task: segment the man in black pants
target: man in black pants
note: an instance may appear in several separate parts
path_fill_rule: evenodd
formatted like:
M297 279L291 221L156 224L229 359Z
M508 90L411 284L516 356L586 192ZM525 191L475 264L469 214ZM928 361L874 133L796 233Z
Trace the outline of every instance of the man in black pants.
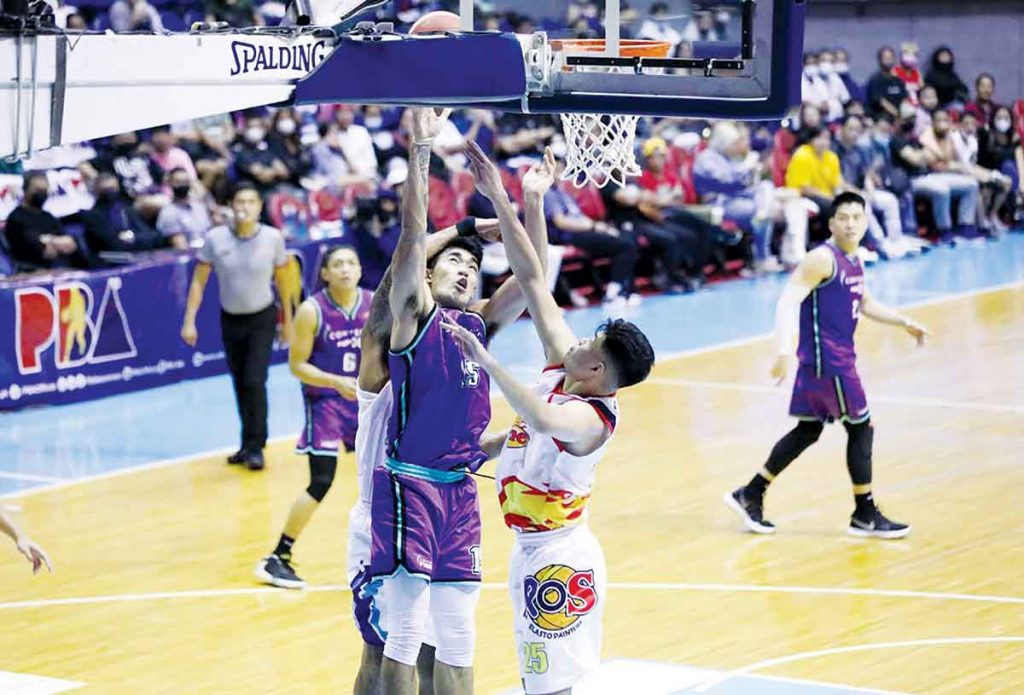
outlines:
M263 450L267 437L267 404L266 383L276 325L276 311L271 281L275 284L282 299L283 315L282 338L287 342L291 336L292 308L290 285L286 272L287 258L282 234L275 228L259 223L263 200L253 185L241 184L232 196L232 206L235 218L233 226L221 226L211 229L197 255L197 262L189 291L181 335L186 343L194 347L198 338L195 321L211 271L217 272L221 309L222 335L242 426L240 449L228 458L229 463L245 463L251 471L264 468Z

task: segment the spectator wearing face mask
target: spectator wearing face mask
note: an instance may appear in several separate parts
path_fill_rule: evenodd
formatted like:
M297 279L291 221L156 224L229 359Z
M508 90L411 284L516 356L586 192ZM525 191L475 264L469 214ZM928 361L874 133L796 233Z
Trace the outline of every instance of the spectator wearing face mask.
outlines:
M835 67L836 73L842 81L851 99L860 102L864 102L866 98L866 94L864 86L857 82L850 73L849 57L848 52L844 49L837 49L835 52Z
M312 155L309 150L302 145L298 117L294 109L286 108L277 111L271 119L271 132L267 139L269 151L287 168L288 176L285 182L296 187L301 187L301 179L309 174L313 167Z
M897 196L899 200L902 226L906 233L902 237L907 253L916 253L929 245L927 241L917 236L918 223L910 178L905 169L895 164L892 149L893 133L896 126L891 118L886 115L881 115L872 126L871 140L868 146L868 151L874 178L881 187Z
M878 61L879 69L870 78L867 87L867 105L869 113L874 116L885 113L895 120L900 119L899 107L902 101L908 97L907 87L903 81L893 73L896 66L896 56L893 48L886 46L878 51Z
M907 90L907 97L916 105L918 101L918 95L924 83L919 67L919 48L915 42L903 42L901 46L899 63L893 68L893 74L903 82Z
M830 51L822 51L818 58L818 68L819 76L826 88L827 121L831 123L841 120L844 115L844 105L850 101L851 97L843 81L836 71L834 53Z
M973 114L966 113L961 116L960 123L951 130L950 137L962 165L978 182L981 188L981 199L979 207L979 224L998 234L1003 232L1006 228L999 217L999 212L1010 193L1013 182L1008 176L1004 176L1001 172L983 167L979 163L980 144L978 135L979 131L977 120Z
M156 33L163 32L164 28L158 11L151 5L144 0L117 0L110 6L109 13L111 28L116 32L152 31Z
M937 96L939 107L959 109L969 100L969 89L954 69L954 54L948 46L940 46L934 51L931 61L931 66L924 79L925 84L934 88Z
M239 181L251 183L262 194L270 191L280 183L288 180L290 175L288 168L270 148L266 140L267 132L264 119L260 116L252 115L246 118L245 125L239 140L232 148L236 176Z
M66 233L59 220L43 209L49 194L49 185L46 173L39 171L30 171L24 175L22 203L8 215L3 231L17 272L29 272L43 268L66 267L87 268L89 264L74 238Z
M932 127L932 115L935 110L939 108L939 101L937 93L934 87L926 85L921 91L919 95L919 102L916 113L914 131L915 135L919 137Z
M965 111L973 113L978 119L980 123L991 123L994 114L999 105L994 99L994 93L996 85L994 76L988 73L981 73L976 79L975 85L976 99L965 106Z
M94 265L101 266L106 263L99 257L102 252L136 252L152 250L163 246L163 237L143 220L130 201L122 195L118 179L109 173L99 174L96 183L96 204L92 210L81 215L85 230L85 237L89 247L94 255Z
M180 250L201 246L206 232L211 228L212 224L207 206L198 196L193 194L193 183L186 170L178 168L168 174L167 181L172 193L172 201L161 210L156 223L157 230L166 240L170 247Z
M1024 170L1024 153L1013 113L1008 107L1000 106L995 109L988 129L979 133L979 147L978 164L984 168L1000 172L1008 180L1009 188L1013 195L1006 200L1011 214L1016 210L1018 198L1024 197L1024 182L1021 175ZM992 211L992 217L998 218L999 207ZM999 223L997 228L1002 229L1003 225Z
M818 62L818 54L810 52L804 54L803 63L803 70L801 82L801 98L803 103L811 103L821 111L823 116L829 113L829 90L827 82L822 79Z
M193 180L197 180L197 173L192 160L186 151L176 145L176 139L167 126L161 126L152 131L151 140L152 150L149 157L156 163L160 170L162 179L166 180L166 174L175 169L184 169ZM169 189L164 192L169 194Z

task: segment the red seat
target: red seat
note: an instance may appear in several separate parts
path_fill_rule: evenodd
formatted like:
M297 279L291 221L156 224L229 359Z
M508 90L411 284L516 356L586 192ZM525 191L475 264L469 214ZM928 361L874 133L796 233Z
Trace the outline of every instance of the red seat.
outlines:
M773 182L776 187L781 187L785 186L785 177L788 166L796 140L794 134L786 128L781 128L775 133L774 140L774 145L772 155L772 166Z
M559 183L563 190L573 197L582 212L595 221L603 221L607 219L607 209L600 192L596 185L590 183L582 188L578 188L570 182Z
M269 198L268 205L268 215L273 225L284 232L286 237L304 237L308 235L311 217L309 207L306 202L295 196L287 193L276 193Z
M524 204L524 197L521 179L517 174L503 167L499 167L502 181L513 200L521 206Z
M1012 109L1016 122L1017 131L1021 138L1024 138L1024 99L1021 99L1014 102Z
M334 195L324 188L310 195L310 208L315 218L319 221L332 222L342 220L343 202L341 198Z
M443 229L459 222L462 217L458 209L459 202L455 192L449 184L440 178L430 176L428 182L428 216L436 229Z
M467 171L459 171L452 174L451 186L459 197L464 196L471 197L475 190L475 182L472 174Z

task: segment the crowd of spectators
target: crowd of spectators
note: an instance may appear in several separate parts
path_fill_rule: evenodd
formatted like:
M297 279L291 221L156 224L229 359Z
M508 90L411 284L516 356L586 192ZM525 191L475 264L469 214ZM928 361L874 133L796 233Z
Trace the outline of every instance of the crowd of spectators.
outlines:
M711 278L777 272L792 267L827 233L820 216L835 195L848 189L862 193L873 208L863 256L868 262L919 254L936 242L952 244L1000 235L1013 225L1024 188L1019 116L1024 109L999 104L992 75L978 75L972 91L956 72L953 50L939 46L924 69L918 63L918 46L908 43L878 51L878 71L862 82L851 76L843 49L810 52L804 57L803 104L781 123L710 122L681 119L641 119L636 146L644 174L622 186L576 188L565 182L547 194L546 205L559 297L566 302L634 303L649 291L689 292ZM22 194L19 204L0 210L7 218L0 239L0 274L64 267L93 268L130 261L158 248L184 252L202 245L205 232L230 216L225 199L233 184L249 182L265 196L267 220L295 239L343 236L359 250L368 286L379 280L398 239L399 202L407 169L408 122L402 108L342 105L270 108L216 116L47 152L19 169L0 169L0 179ZM455 113L434 146L431 174L430 221L437 228L467 216L493 217L488 201L475 192L463 150L472 139L501 165L512 198L519 196L519 175L549 147L564 155L565 142L557 116L505 114L468 108ZM701 11L679 28L664 5L655 2L648 17L632 21L635 36L668 40L680 56L690 41L721 38L730 31L730 17ZM108 10L111 24L156 30L160 18L144 0L119 0ZM204 18L244 24L267 20L249 0L210 0ZM572 2L567 23L578 34L596 31L601 15L592 1ZM483 19L499 28L532 31L533 20L513 14L485 14ZM411 22L434 3L398 2L399 19ZM495 277L508 270L498 248L484 265Z

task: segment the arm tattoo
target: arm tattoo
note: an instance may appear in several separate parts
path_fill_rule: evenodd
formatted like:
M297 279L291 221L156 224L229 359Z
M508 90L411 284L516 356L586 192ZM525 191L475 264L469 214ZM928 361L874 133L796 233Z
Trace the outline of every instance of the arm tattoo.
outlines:
M426 181L428 176L430 160L431 158L431 148L430 144L415 144L415 153L420 175L422 176L422 180Z
M373 338L385 344L389 341L392 327L392 318L389 301L390 290L392 283L392 272L389 266L374 293L365 329L370 333Z

